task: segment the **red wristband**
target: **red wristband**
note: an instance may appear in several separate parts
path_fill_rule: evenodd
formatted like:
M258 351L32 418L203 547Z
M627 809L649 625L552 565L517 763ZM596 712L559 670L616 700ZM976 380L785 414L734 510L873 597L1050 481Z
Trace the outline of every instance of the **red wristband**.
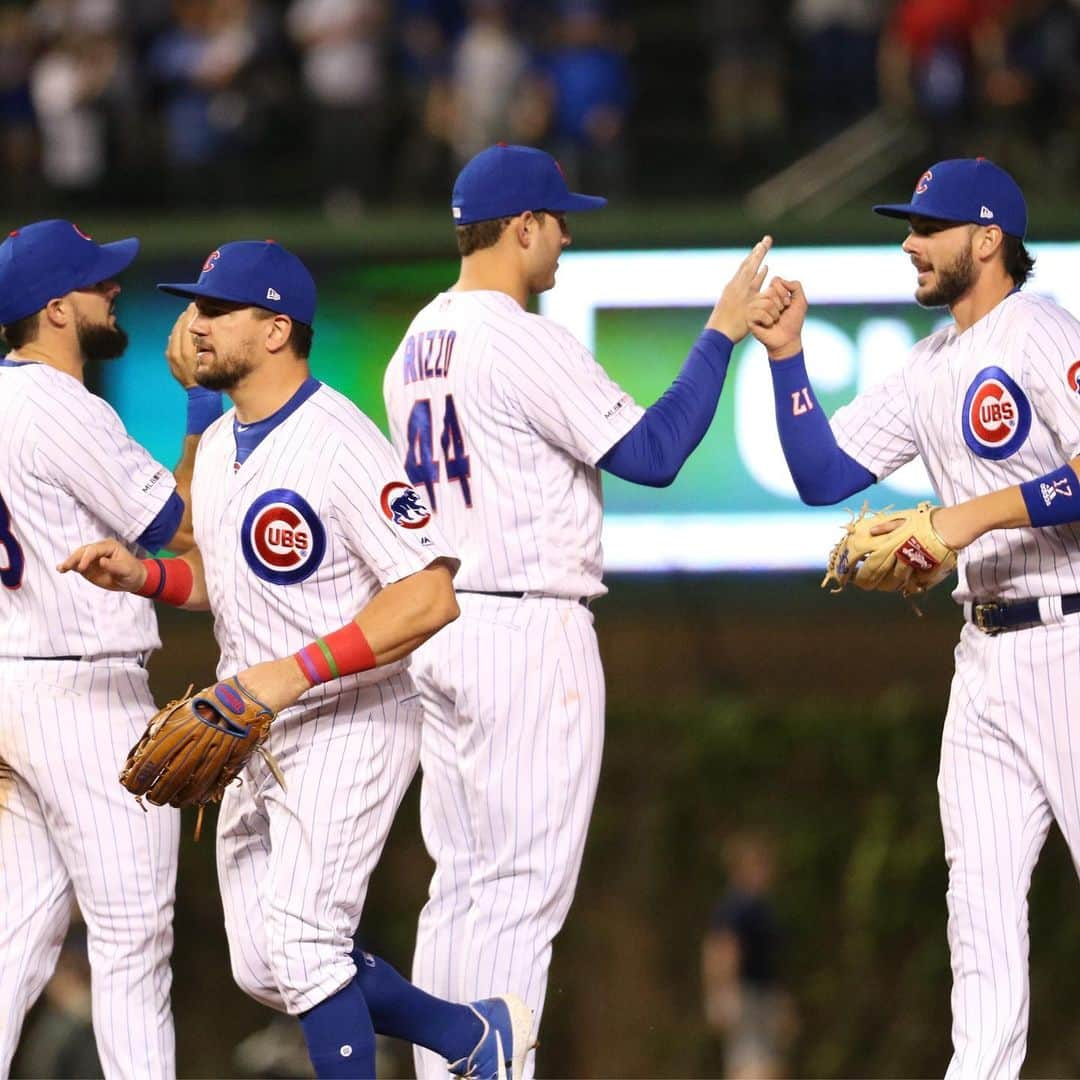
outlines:
M293 655L301 670L312 686L337 678L371 669L376 666L376 657L361 628L354 621L341 628L317 640Z
M151 598L175 606L182 606L190 597L193 587L194 579L190 564L181 558L173 558L165 560L154 558L141 561L147 572L147 576L142 586L136 591L138 595Z

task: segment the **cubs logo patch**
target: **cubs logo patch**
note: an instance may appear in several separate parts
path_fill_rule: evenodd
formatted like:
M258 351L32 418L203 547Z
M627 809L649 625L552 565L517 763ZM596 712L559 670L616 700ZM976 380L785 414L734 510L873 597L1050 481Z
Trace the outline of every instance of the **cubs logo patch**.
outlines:
M325 530L317 514L303 497L290 489L273 489L257 497L246 512L241 529L241 547L247 565L257 577L272 584L289 585L301 582L315 572L324 557L326 545Z
M927 169L920 177L915 187L915 194L924 194L928 189L929 185L933 178L933 170Z
M1080 393L1080 360L1076 360L1070 367L1067 372L1066 378L1068 387L1074 392Z
M1030 403L1016 382L1000 367L990 366L977 373L966 393L963 405L962 428L965 441L972 452L981 459L1002 460L1014 454L1023 444L1029 434L1032 416Z
M390 482L381 491L380 502L383 513L391 522L404 528L417 529L426 526L431 518L430 512L413 487L401 482Z
M202 272L205 273L213 270L216 263L220 257L220 250L213 250L207 257L202 267Z

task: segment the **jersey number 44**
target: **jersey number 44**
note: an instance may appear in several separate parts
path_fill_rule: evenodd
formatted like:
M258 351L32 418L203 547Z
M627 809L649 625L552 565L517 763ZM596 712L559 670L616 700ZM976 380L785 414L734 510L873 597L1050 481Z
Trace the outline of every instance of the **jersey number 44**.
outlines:
M428 498L428 504L433 511L437 510L437 497L435 486L440 480L440 461L436 459L434 435L436 425L431 399L420 399L415 402L409 414L406 436L407 442L405 465L406 474L413 485L424 484ZM465 506L471 509L470 463L452 395L448 394L444 398L441 431L439 439L447 480L458 482Z

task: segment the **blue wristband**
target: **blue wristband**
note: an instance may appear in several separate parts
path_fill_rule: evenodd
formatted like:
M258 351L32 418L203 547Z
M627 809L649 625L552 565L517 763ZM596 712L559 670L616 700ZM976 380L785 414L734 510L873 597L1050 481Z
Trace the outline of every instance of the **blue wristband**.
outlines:
M201 435L223 412L223 398L220 392L210 390L200 386L187 388L187 412L186 435Z
M1021 484L1020 489L1033 527L1043 527L1061 525L1080 520L1080 480L1071 465L1067 464L1051 472Z

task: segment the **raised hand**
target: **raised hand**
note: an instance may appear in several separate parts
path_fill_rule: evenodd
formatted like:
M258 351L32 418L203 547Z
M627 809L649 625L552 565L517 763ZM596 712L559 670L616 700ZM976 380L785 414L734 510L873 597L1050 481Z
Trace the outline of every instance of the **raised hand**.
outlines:
M136 592L146 581L147 572L141 561L117 540L111 539L92 543L79 547L57 566L57 570L62 573L76 571L93 584L108 591Z
M771 236L766 235L754 247L742 262L734 275L724 288L706 324L706 328L719 331L736 343L746 336L749 330L748 316L750 303L758 296L768 271L763 261L773 242Z
M191 302L176 320L170 332L165 351L165 355L172 375L186 390L197 385L194 373L196 365L196 351L194 341L188 329L195 315L195 305Z
M750 303L748 317L750 331L758 341L765 345L770 359L779 360L793 356L802 349L801 333L808 307L801 283L776 276L761 294Z

